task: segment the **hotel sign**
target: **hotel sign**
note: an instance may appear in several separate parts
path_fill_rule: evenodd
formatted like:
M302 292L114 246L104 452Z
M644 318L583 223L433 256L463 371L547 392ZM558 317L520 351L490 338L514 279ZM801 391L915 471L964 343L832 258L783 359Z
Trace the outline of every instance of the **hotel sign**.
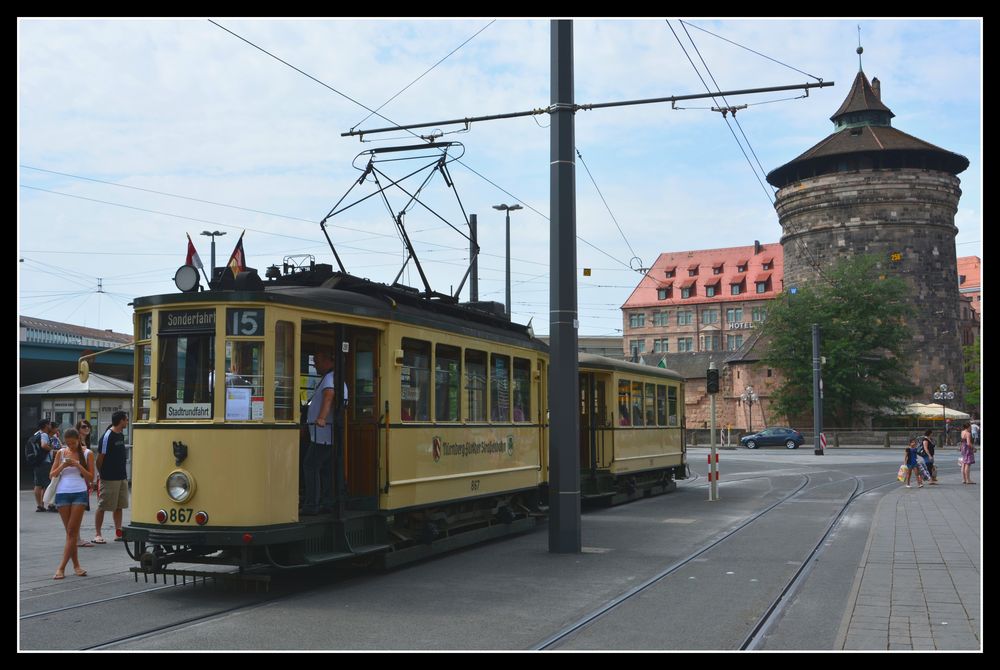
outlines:
M729 326L730 330L738 330L753 329L753 322L738 322L736 323L730 323Z

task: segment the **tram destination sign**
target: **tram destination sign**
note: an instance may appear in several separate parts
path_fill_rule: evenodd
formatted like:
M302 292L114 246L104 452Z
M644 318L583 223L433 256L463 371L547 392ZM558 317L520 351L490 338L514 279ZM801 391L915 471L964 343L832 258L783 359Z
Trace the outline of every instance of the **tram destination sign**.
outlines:
M195 310L160 312L160 321L159 334L175 334L201 332L215 332L216 313L214 309L208 310Z

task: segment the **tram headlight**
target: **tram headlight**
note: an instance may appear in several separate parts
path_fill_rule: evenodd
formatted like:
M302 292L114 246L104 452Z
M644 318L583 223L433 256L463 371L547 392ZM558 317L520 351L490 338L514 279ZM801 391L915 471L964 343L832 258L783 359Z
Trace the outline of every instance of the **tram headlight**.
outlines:
M177 470L171 473L166 480L166 487L168 495L174 502L183 503L190 499L194 492L195 487L193 479L187 472Z

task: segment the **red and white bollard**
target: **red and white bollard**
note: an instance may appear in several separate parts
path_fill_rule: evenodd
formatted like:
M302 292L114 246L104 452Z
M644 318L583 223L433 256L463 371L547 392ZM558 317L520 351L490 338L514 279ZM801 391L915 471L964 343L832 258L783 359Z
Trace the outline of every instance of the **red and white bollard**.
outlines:
M719 475L718 466L719 458L718 453L708 454L708 462L709 468L708 477L710 484L710 492L709 501L715 501L719 500L718 489L718 483Z

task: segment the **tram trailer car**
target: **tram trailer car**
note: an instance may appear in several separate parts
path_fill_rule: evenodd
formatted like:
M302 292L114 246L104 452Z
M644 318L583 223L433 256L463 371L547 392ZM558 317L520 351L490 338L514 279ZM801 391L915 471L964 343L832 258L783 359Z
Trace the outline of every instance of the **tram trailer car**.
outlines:
M387 567L535 527L547 482L547 347L523 326L508 321L498 304L458 305L447 296L424 296L411 289L368 282L318 265L290 275L270 272L266 286L253 271L216 278L211 290L144 297L135 300L136 414L133 420L133 514L123 536L140 574L197 574L168 568L172 563L289 568L362 558ZM654 435L651 423L627 436L611 414L611 427L594 419L586 434L598 436L581 467L592 478L587 493L629 499L684 473L683 443L669 436L681 429L667 426L652 448L644 449L638 434ZM302 458L310 427L304 424L305 408L318 378L310 356L319 349L335 354L336 428L343 443L347 494L332 511L315 516L300 515ZM631 375L639 383L681 386L675 375L594 357L580 375L612 387Z
M581 409L580 440L581 494L585 502L616 504L651 495L676 490L676 480L688 477L684 428L684 380L675 371L587 354L579 354L579 382Z

